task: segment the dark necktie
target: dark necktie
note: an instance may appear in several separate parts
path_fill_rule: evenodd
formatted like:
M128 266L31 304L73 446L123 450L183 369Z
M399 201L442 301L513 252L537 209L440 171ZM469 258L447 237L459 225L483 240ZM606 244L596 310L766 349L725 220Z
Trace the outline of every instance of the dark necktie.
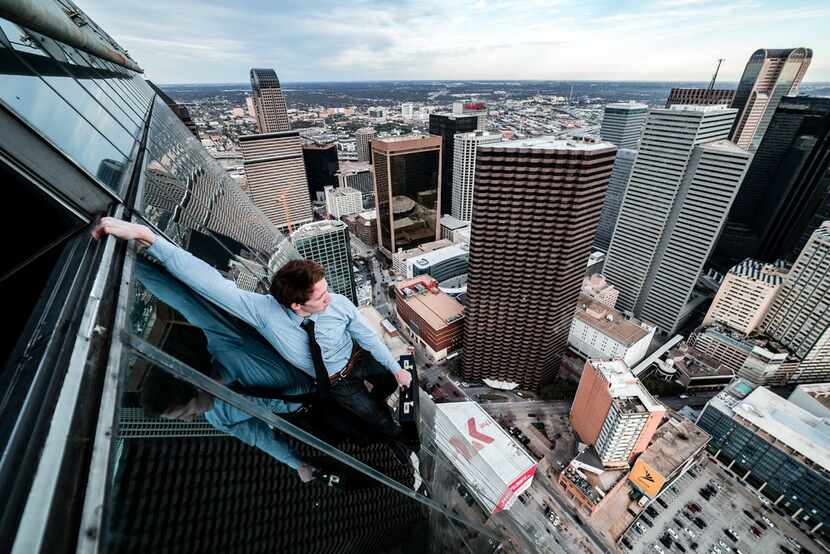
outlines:
M329 396L329 392L330 382L328 372L324 364L320 347L316 340L315 331L315 324L313 320L307 319L301 325L308 335L310 350L314 366L318 389L320 397L325 398Z

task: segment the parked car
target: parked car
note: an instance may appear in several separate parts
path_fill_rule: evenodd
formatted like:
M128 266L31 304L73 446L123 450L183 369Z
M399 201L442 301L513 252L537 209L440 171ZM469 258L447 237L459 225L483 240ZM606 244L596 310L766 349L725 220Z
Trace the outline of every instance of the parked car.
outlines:
M675 518L673 518L673 522L680 528L683 528L684 526L684 525L679 519Z
M723 529L724 534L731 540L734 542L738 542L738 538L736 534L730 529Z
M641 521L650 527L652 527L654 526L652 521L647 517L643 515L640 519Z
M664 508L668 508L668 504L661 498L657 498L657 502Z
M745 509L744 508L743 512L750 520L755 521L755 518L751 512Z
M621 542L627 549L632 550L633 548L632 544L631 543L627 538L623 538L621 541Z
M757 527L753 525L753 526L750 527L751 532L757 537L761 537L762 535L762 531Z
M705 521L699 517L696 517L693 521L697 527L698 526L701 530L702 529L708 526L707 525Z
M762 516L762 520L771 528L774 528L774 525L770 519L765 516Z
M695 534L692 530L687 527L684 527L683 529L686 534L691 538L693 539L695 538Z
M678 535L673 529L668 529L667 531L671 538L675 540L675 541L679 540L679 536Z
M659 515L655 508L653 506L649 505L645 510L646 513L650 516L655 518Z

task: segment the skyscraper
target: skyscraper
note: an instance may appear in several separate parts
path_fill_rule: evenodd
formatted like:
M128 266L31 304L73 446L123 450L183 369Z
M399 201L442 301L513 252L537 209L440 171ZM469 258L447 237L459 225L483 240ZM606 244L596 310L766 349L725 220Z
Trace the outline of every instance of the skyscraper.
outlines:
M310 197L312 201L325 201L325 188L337 186L338 182L337 175L339 168L339 163L337 153L337 145L333 143L327 144L302 144L303 160L308 183Z
M629 149L619 149L615 159L600 217L594 242L594 248L606 252L609 248L619 213L638 151Z
M469 222L472 216L472 209L476 163L476 153L478 145L502 141L502 136L498 133L479 130L467 133L455 134L453 159L451 212L452 216L459 220Z
M325 192L325 199L327 211L332 218L337 219L341 218L342 216L360 213L364 210L362 194L360 191L347 187L326 187Z
M665 108L669 108L674 105L730 105L735 97L735 90L727 89L685 88L672 88L666 102Z
M644 124L648 115L648 106L640 103L630 102L626 103L612 103L605 106L600 132L600 136L603 141L611 142L621 149L636 149L638 145Z
M255 69L250 69L250 76L255 115L260 133L268 133L286 131L290 129L285 100L276 74L273 69Z
M414 110L414 104L411 102L406 102L401 104L401 115L404 120L410 120L413 118Z
M356 144L356 149L359 162L367 162L372 163L371 150L371 140L377 136L376 130L372 127L365 127L357 130L355 134Z
M301 140L297 131L284 131L284 132L239 136L239 142L242 150L247 181L248 192L254 203L278 229L284 229L311 221L312 215L303 157Z
M555 379L567 342L572 321L616 149L612 144L554 140L548 137L479 145L470 246L470 258L462 372L468 378L488 378L517 383L526 388L537 389Z
M479 128L479 118L475 115L453 114L429 114L429 134L442 136L442 150L443 154L442 171L441 215L452 212L453 188L454 152L454 140L456 134L474 131Z
M604 272L610 283L619 289L618 309L633 311L638 317L657 323L663 333L672 332L682 321L685 306L722 225L749 161L749 155L725 141L736 111L712 106L675 106L669 109L653 109L648 119L605 263Z
M440 218L441 174L442 158L441 137L417 135L376 139L371 142L377 204L379 250L389 258L400 249L409 249L425 242L437 240L440 235L439 222Z
M826 222L813 233L788 274L763 324L766 333L784 345L802 361L793 380L801 382L811 382L826 381L830 375L830 299L827 294L830 289L830 222Z
M752 54L740 80L731 107L738 109L738 114L733 124L730 139L743 148L754 151L760 143L776 109L784 96L795 96L812 59L812 50L807 48L793 48L789 49L759 49Z
M776 110L771 123L755 155L733 206L713 257L713 264L722 270L749 256L768 262L783 258L794 259L810 235L823 220L821 210L822 202L830 192L830 98L802 97L782 98Z
M313 260L321 264L325 269L327 282L331 291L346 296L357 306L357 300L348 228L346 224L338 220L325 220L306 224L292 233L291 238L297 251L303 258Z

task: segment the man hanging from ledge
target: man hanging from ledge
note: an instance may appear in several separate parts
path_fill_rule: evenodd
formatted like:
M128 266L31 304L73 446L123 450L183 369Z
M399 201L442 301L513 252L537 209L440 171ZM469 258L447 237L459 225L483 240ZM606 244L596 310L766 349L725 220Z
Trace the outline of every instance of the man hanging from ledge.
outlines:
M105 216L93 232L94 237L109 235L126 240L134 240L147 247L147 253L159 262L173 275L202 296L251 325L291 364L315 379L320 397L332 399L388 440L396 450L408 450L399 440L400 426L385 401L397 386L408 387L412 379L409 372L401 368L389 350L346 297L328 291L323 268L315 262L307 260L289 261L275 276L268 295L241 290L206 263L181 248L154 234L150 228ZM373 386L370 393L364 380Z

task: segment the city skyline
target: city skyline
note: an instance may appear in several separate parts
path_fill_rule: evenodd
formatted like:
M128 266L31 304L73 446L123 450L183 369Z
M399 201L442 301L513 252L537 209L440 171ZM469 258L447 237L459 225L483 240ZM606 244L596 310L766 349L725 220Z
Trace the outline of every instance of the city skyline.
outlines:
M737 82L755 43L785 48L793 44L809 44L816 54L807 82L830 81L830 63L823 54L830 49L830 40L820 24L830 18L830 8L821 2L808 1L786 6L774 0L738 0L722 5L709 0L656 0L633 7L596 1L578 4L568 0L546 3L476 1L464 6L408 2L391 6L362 2L346 5L326 3L271 6L262 2L252 2L240 7L184 2L174 4L128 3L117 13L100 0L90 0L81 6L99 25L110 30L148 72L147 76L159 83L245 83L247 67L275 67L283 82L394 80L550 80L707 81L718 58L726 58L719 75L720 82ZM274 41L274 29L280 29L280 41ZM173 23L188 20L187 27ZM617 55L624 44L624 55Z

